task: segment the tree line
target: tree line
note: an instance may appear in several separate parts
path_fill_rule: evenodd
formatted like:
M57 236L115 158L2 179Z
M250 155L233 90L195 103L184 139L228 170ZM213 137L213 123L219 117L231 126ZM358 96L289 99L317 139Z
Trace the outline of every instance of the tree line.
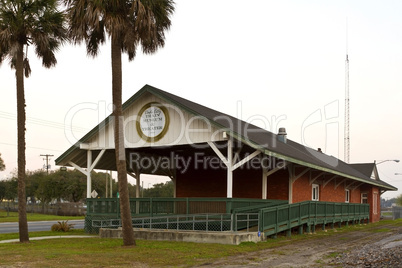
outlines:
M51 172L48 175L45 170L26 171L26 201L34 203L39 202L43 204L48 204L52 202L84 202L86 197L87 181L86 176L76 169L63 171L60 170ZM12 174L11 178L0 181L0 203L4 200L9 200L14 201L18 199L18 181L17 174ZM140 186L140 193L142 197L173 197L173 190L174 188L172 180L165 183L154 184L152 188L145 189ZM98 193L98 197L106 197L106 183L110 188L110 173L98 172L93 171L91 174L92 182L92 189ZM136 185L128 183L129 195L130 199L136 197ZM112 197L117 197L118 187L118 182L112 178Z

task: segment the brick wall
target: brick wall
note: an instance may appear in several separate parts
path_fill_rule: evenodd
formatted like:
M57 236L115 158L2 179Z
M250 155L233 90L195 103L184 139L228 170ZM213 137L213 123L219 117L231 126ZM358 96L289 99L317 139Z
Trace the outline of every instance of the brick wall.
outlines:
M332 180L324 186L322 185L320 188L320 201L337 202L345 202L346 200L345 189L343 184L339 185L335 189L336 184L335 180Z
M262 199L262 169L242 168L237 168L233 173L233 198L255 198Z
M308 173L307 173L295 181L292 186L292 203L295 203L305 201L311 201L312 199L312 187L309 182L309 177ZM320 188L320 193L321 191L321 186ZM321 199L321 194L320 197Z
M196 165L190 164L188 169L184 173L178 170L176 173L176 197L227 197L227 171L225 167L210 169L195 168ZM233 176L233 198L262 198L262 170L257 168L247 168L243 167L234 171ZM289 173L287 169L283 169L267 177L267 199L289 200ZM364 185L359 188L350 191L350 203L361 203L361 193L368 193L368 202L370 205L370 221L373 222L379 221L381 215L380 208L380 193L378 187L373 187L368 185ZM313 183L319 185L319 201L336 202L345 202L345 182L335 187L339 180L332 180L324 186L325 180L319 179ZM312 200L312 186L309 181L310 177L308 172L294 182L292 188L292 203ZM296 174L301 171L297 170Z
M288 195L289 191L289 174L287 169L283 169L276 172L267 177L267 199L287 200L289 199Z
M182 172L178 170L176 173L176 197L227 197L227 169L223 165L219 168L209 169L199 168L203 165L195 165L194 163L190 163L189 168ZM246 166L240 167L233 172L233 198L262 198L262 170Z
M176 170L176 197L226 197L227 192L226 169L210 169L196 168L196 164L195 166L192 162L185 171L181 170Z
M361 203L361 193L360 188L356 188L358 189L350 190L350 199L351 197L350 203Z
M370 205L370 222L377 222L379 221L381 216L380 199L380 192L378 188L378 187L367 185L363 185L360 190L362 194L367 192L368 202Z

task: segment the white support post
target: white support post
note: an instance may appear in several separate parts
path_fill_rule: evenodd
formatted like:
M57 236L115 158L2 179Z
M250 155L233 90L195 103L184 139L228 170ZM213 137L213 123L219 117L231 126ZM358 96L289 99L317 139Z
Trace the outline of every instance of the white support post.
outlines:
M267 173L268 173L266 168L263 168L263 172L262 185L262 199L267 199L267 176L268 178Z
M233 151L231 139L229 137L227 144L227 186L227 198L232 198L233 194L233 170L232 172L233 162L232 164L233 158L232 151Z
M136 170L136 197L138 198L142 197L140 195L140 171L138 170ZM136 214L138 215L140 212L140 201L137 200L136 203Z
M142 197L140 195L140 173L141 172L137 171L136 176L136 197L138 198Z
M91 194L92 190L91 183L91 175L92 157L92 152L93 151L89 150L87 152L87 185L87 198L91 198Z
M135 173L129 172L127 172L127 174L136 179L136 198L140 198L140 174L139 170L135 170ZM136 211L137 216L139 213L139 207L140 203L137 199L135 203Z
M174 186L173 191L174 189L173 196L175 199L176 197L177 184L176 173L176 169L175 167L172 173L174 173L171 176L172 181Z
M108 198L108 177L106 172L105 179L105 198Z
M138 170L135 170L135 173L129 172L127 172L127 174L134 178L136 181L136 198L139 198L140 196L140 175Z
M87 198L91 198L92 187L91 186L91 171L93 170L104 154L106 150L104 149L103 148L93 163L92 160L92 152L91 150L87 150L87 169L85 170L76 164L71 161L68 163L72 166L78 170L82 173L87 176ZM81 145L81 147L86 147L82 145ZM112 191L112 190L113 189L109 190Z
M289 187L288 187L289 189L288 194L289 200L289 204L292 204L293 202L293 194L292 196L293 189L294 173L294 169L292 164L288 166L289 170Z
M171 178L174 186L173 191L173 197L176 198L176 193L177 189L176 180L177 182L176 177L173 177Z
M219 150L213 142L208 142L209 145L222 161L223 161L227 168L227 198L232 198L233 188L233 174L232 170L233 166L233 155L232 142L230 138L229 137L227 144L227 157L224 156Z
M110 191L110 195L108 195L112 198L113 197L112 194L113 192L112 189L113 191L112 186L113 188L112 184L113 180L112 175L112 170L110 170L110 185L109 189Z

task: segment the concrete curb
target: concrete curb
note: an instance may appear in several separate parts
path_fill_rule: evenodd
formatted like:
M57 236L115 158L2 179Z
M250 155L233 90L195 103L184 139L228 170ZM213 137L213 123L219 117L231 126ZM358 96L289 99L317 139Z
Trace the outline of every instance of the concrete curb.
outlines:
M229 231L225 232L217 232L195 231L172 230L160 229L134 228L134 233L135 239L144 240L167 241L192 242L199 243L214 243L223 244L238 245L243 242L252 242L257 243L264 240L264 236L256 232L233 232ZM101 228L99 232L99 238L122 238L122 232L121 227L116 229Z
M52 236L34 237L30 238L29 237L30 241L39 240L53 239L64 238L98 238L98 236L94 236L76 235L69 235L71 236L65 235L67 236ZM14 243L19 242L19 239L12 239L8 240L4 240L0 241L0 244L9 243Z

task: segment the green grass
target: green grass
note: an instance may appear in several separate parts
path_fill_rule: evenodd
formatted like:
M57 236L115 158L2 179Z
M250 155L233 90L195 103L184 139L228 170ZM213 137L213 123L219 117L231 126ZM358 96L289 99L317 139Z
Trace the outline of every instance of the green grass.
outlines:
M324 259L335 258L343 253L341 252L334 252L330 253L324 256Z
M383 221L373 224L342 227L336 231L329 229L326 233L319 230L313 235L293 235L289 238L283 235L260 243L243 243L238 246L214 244L201 244L186 242L158 241L137 240L137 247L122 247L122 239L79 238L40 240L33 240L26 244L16 243L0 244L0 259L4 267L16 265L21 266L40 267L134 267L142 265L153 267L188 267L196 265L207 265L212 263L217 259L272 248L279 254L286 253L280 247L298 241L313 239L319 243L319 239L325 239L329 236L360 230L365 231L387 229L385 225L389 224L402 225L402 219L395 221ZM38 236L57 235L84 234L82 230L73 230L73 232L64 233L58 232L42 232L30 233L30 237ZM0 235L0 240L17 238L19 234ZM340 252L333 252L326 258L332 258Z
M80 235L89 235L85 233L83 229L72 229L71 231L67 232L58 232L46 231L34 232L30 232L29 235L30 238L34 237L53 236L61 236ZM19 234L17 233L8 233L4 234L0 234L0 241L5 240L17 239L19 238Z
M185 242L152 241L142 240L137 240L137 247L122 247L122 239L99 239L101 238L79 239L71 238L69 239L61 239L32 241L28 244L13 243L11 244L0 244L0 257L2 264L6 266L18 263L22 264L27 263L32 267L53 267L65 266L70 267L77 263L81 267L105 267L110 266L119 267L126 266L135 267L138 263L146 264L152 267L164 267L191 266L197 264L208 263L218 258L236 255L247 252L260 250L272 246L270 243L246 243L239 246L214 244L201 244Z
M27 213L27 217L28 221L44 221L61 220L65 221L66 220L70 220L83 219L86 217L84 216L64 216L50 215L34 213ZM18 212L11 212L7 213L6 211L2 210L0 210L0 223L9 222L18 222Z

